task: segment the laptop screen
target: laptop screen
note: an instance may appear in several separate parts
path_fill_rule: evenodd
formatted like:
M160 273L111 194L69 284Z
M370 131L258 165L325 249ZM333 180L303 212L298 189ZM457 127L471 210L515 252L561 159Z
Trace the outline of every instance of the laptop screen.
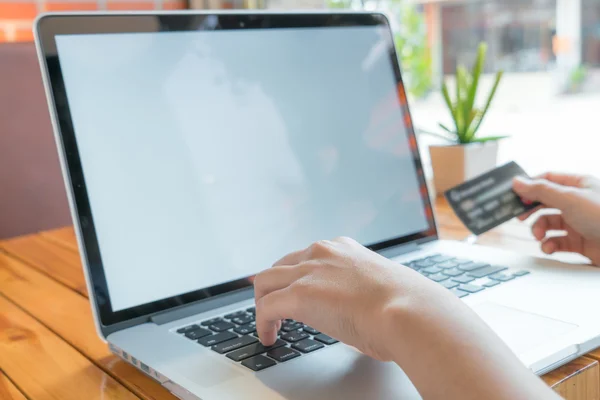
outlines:
M289 252L301 249L320 239L349 236L368 246L427 231L431 226L415 159L415 145L403 92L399 89L394 65L390 60L390 34L387 26L340 27L56 35L56 47L111 304L114 312L253 276Z

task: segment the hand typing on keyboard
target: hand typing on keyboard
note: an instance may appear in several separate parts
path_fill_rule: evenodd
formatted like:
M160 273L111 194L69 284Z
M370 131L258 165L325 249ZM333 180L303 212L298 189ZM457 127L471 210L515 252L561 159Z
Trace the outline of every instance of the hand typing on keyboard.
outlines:
M332 338L336 338L379 360L393 361L402 367L424 398L455 399L557 399L556 395L528 370L523 365L506 346L459 298L441 284L410 268L406 268L367 249L350 238L339 238L329 241L322 241L284 257L271 268L257 275L254 282L256 302L256 328L262 345L269 346L276 344L278 332L284 319L299 321ZM429 271L435 276L443 273L443 267L459 268L442 265L439 271ZM302 337L285 337L289 342ZM435 376L435 384L430 380Z
M430 287L434 292L443 290L411 270L397 268L398 264L364 248L350 238L341 238L330 241L322 241L314 244L305 250L290 254L275 263L274 267L258 275L255 280L257 319L257 330L264 345L274 344L281 319L291 318L315 327L326 334L353 346L375 358L388 361L393 358L385 336L388 332L385 324L388 307L398 301L402 301L402 293L414 286L416 280L421 286Z

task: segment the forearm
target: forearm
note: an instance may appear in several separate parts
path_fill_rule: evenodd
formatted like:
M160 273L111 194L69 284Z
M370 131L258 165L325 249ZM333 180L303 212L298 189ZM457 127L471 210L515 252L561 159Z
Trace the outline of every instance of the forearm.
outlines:
M386 319L392 323L390 332L395 332L395 337L390 343L394 343L394 360L406 373L425 399L488 399L492 400L543 399L560 399L557 395L525 367L511 351L474 312L448 292L431 293L438 297L435 306L431 306L429 295L418 294L409 299L405 298L388 309Z

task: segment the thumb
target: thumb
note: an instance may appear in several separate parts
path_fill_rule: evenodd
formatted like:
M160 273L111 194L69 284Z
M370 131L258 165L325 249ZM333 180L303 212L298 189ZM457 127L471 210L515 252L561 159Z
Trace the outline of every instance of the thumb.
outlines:
M544 206L561 210L565 209L569 203L571 198L569 195L572 189L554 183L544 179L538 179L534 180L524 177L516 177L513 182L513 190L522 198L529 201L542 203Z

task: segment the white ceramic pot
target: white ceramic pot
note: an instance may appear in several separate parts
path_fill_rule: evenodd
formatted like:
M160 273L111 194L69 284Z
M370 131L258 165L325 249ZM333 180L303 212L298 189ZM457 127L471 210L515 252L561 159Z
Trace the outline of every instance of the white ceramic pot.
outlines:
M453 187L478 176L496 167L497 163L498 147L498 141L490 141L483 143L476 143L465 145L433 145L429 147L431 161L433 173L435 192L439 195L443 195L445 191Z

